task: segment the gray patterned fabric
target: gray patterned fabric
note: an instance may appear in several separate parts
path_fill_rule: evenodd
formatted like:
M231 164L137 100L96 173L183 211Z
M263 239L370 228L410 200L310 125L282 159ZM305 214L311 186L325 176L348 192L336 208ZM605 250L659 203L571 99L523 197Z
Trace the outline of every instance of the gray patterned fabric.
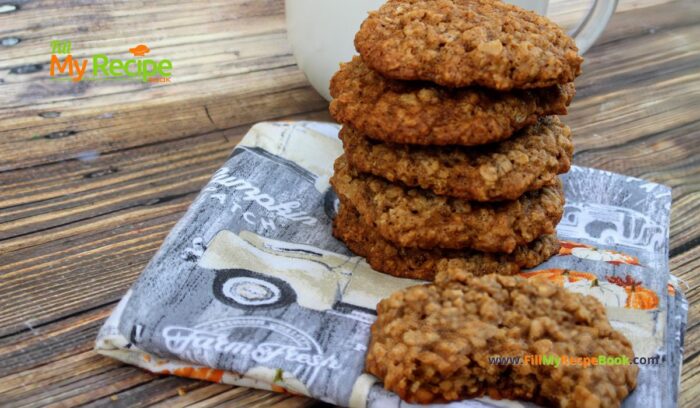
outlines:
M375 378L363 373L364 358L377 302L399 288L422 283L378 274L331 236L331 222L338 202L328 183L334 159L342 152L335 125L315 122L279 122L256 124L203 189L100 331L96 351L154 372L175 374L258 388L291 391L343 406L364 407L409 407L383 388ZM668 271L668 232L671 196L669 187L595 169L575 167L564 178L567 199L566 212L557 232L566 245L562 253L537 268L558 277L564 269L586 272L597 278L594 286L590 280L563 280L567 288L597 297L606 305L611 323L633 342L636 356L661 358L658 363L641 365L637 388L623 406L666 407L676 406L688 305ZM445 405L451 407L530 406L524 403L481 399ZM523 274L534 279L544 275Z

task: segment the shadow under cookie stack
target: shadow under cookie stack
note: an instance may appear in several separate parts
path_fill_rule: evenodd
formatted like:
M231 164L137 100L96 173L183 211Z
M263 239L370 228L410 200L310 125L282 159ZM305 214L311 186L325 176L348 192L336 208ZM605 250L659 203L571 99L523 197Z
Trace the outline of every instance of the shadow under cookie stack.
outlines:
M331 115L340 123L344 154L337 159L331 183L342 203L334 223L334 235L378 271L401 277L432 280L440 268L456 264L476 275L490 273L513 274L540 264L559 251L554 229L563 215L564 196L558 175L569 171L573 150L570 129L560 121L575 93L573 81L579 73L582 61L572 40L557 26L545 18L497 1L391 0L366 19L354 41L360 55L342 66L331 81Z

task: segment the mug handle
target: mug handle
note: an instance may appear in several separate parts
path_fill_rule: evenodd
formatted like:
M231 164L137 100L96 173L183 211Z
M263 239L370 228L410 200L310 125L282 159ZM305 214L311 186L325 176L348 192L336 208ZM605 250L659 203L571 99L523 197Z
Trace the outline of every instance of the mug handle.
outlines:
M599 38L615 11L619 0L593 0L593 4L587 14L578 24L574 29L570 30L569 34L574 38L581 54L585 53L594 43Z

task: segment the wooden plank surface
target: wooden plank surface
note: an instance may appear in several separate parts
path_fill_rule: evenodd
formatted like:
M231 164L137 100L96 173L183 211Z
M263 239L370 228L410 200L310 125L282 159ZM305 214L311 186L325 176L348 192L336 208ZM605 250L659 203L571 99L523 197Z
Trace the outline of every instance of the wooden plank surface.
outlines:
M281 118L329 120L326 102L313 91L297 68L286 41L282 1L139 2L15 1L0 3L0 33L0 402L4 406L172 406L301 407L321 405L308 399L151 374L92 353L96 332L110 311L144 267L176 220L180 217L211 173L220 165L253 122ZM671 231L671 271L687 282L690 311L682 378L681 406L691 407L700 396L700 292L696 289L700 279L700 142L700 8L697 1L624 0L602 39L587 55L583 74L577 82L578 95L565 121L575 130L576 163L641 177L672 186L674 200ZM98 52L124 57L128 48L145 41L157 56L171 58L178 67L171 85L113 82L60 83L47 80L50 39L71 39L75 56L82 57ZM552 7L558 16L568 16L559 0Z

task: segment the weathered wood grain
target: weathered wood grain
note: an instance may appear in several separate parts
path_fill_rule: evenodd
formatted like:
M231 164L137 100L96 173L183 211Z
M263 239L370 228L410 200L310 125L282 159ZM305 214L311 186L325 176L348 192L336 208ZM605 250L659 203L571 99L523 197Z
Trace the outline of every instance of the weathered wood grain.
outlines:
M7 32L23 41L4 50L0 55L0 78L3 82L0 137L0 147L6 158L0 162L0 171L104 153L149 143L155 143L306 111L322 109L326 104L307 84L304 77L295 66L285 34L282 1L232 1L208 3L204 6L178 3L156 7L148 3L124 3L92 9L79 2L53 1L39 7L34 3L23 4L17 14L23 17L2 20L3 37ZM161 85L131 81L92 81L77 83L51 81L48 76L49 42L52 38L72 40L73 57L82 58L99 52L112 56L128 56L128 48L142 42L148 44L154 56L174 60L173 83ZM60 30L48 22L47 15L54 19L64 19ZM24 74L13 73L17 67L37 67ZM121 35L133 29L133 35Z
M0 362L0 406L170 406L303 407L319 404L307 399L172 377L156 376L97 355L91 351L96 332L112 307L135 279L206 180L254 122L284 117L328 120L325 102L311 89L295 65L285 38L283 1L141 2L13 1L20 9L0 15ZM681 405L691 407L700 395L700 293L697 289L700 278L700 218L700 112L700 10L696 1L624 0L604 36L586 56L585 73L577 82L578 96L566 121L575 130L576 163L647 178L673 187L674 203L671 230L671 271L686 282L690 309L682 382ZM50 39L71 39L78 58L98 52L125 57L128 48L140 43L147 43L155 55L175 60L173 84L161 85L125 82L58 83L47 80ZM562 0L553 1L553 11L562 9Z

